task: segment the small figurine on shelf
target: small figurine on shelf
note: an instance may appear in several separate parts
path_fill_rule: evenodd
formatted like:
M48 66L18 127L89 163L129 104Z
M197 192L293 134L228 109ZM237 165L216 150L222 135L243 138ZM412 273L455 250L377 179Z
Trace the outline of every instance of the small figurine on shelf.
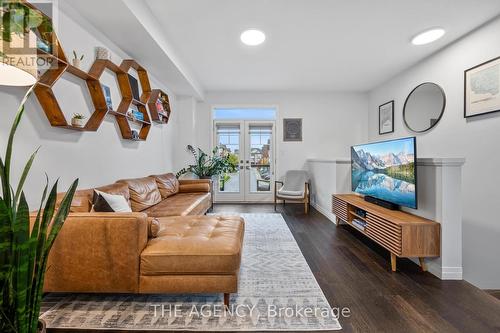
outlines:
M73 50L73 54L74 58L72 60L73 66L77 68L80 68L81 61L84 59L84 55L82 54L79 58L75 50Z
M85 126L84 120L86 119L86 116L83 115L79 113L74 113L71 120L71 124L74 128L75 127L81 128Z

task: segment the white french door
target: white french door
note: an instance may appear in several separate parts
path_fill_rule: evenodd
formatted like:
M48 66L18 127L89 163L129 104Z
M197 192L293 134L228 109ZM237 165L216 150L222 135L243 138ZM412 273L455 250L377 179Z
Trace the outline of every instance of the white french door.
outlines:
M215 202L260 202L273 200L275 159L275 121L257 121L253 120L237 121L224 121L214 120L214 145L223 146L238 157L239 165L236 173L221 176L215 186Z

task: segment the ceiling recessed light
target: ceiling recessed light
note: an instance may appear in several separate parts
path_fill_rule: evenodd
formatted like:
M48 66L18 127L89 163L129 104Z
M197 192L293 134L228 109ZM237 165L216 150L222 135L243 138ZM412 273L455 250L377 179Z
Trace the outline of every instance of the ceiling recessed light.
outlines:
M246 30L241 34L240 38L243 43L250 46L255 46L261 44L265 41L266 37L264 33L262 31L254 29L248 29L250 30Z
M412 38L411 42L415 45L423 45L434 42L435 41L441 38L445 34L445 30L442 28L431 28L419 34Z

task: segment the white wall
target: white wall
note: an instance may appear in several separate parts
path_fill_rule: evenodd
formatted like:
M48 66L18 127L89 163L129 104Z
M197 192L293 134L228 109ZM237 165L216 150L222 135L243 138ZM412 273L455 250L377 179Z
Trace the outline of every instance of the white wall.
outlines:
M492 58L500 56L500 45L497 40L500 29L500 19L497 19L415 66L375 89L369 95L369 137L372 141L406 136L415 134L405 128L402 118L402 109L406 96L418 84L428 81L435 82L443 88L447 97L447 104L443 117L434 129L418 136L418 157L465 157L466 161L464 166L462 187L463 191L463 256L464 278L481 288L500 289L500 266L498 259L500 252L500 225L495 210L500 200L500 192L496 189L500 183L500 174L497 170L500 163L500 156L498 147L500 123L500 113L467 120L463 118L463 82L464 70ZM378 106L392 99L395 99L395 134L378 136Z
M351 193L350 159L329 159L311 158L307 160L307 169L310 175L311 191L311 205L332 221L335 222L335 216L332 212L332 194Z
M198 103L196 115L196 141L203 149L208 149L210 144L211 112L213 106L278 106L277 131L276 135L278 147L277 166L277 178L283 176L286 170L306 168L306 159L314 157L328 158L343 157L349 156L349 147L353 142L366 141L367 125L366 113L367 103L367 95L356 93L325 93L317 92L313 93L285 92L246 93L234 92L215 92L206 94L205 102ZM303 142L283 142L283 118L295 118L303 118Z
M167 126L153 125L146 142L134 142L122 139L113 116L108 116L97 132L81 132L51 127L35 97L31 97L26 106L26 112L16 136L13 172L12 177L16 184L23 166L31 153L39 146L41 147L25 189L31 209L37 208L46 172L52 181L60 177L60 191L66 190L74 178L80 178L80 189L111 183L121 178L142 176L172 170L173 148L177 118L175 97L151 75L151 86L160 88L169 93L173 107L172 118ZM113 54L112 60L119 64L127 55L87 24L84 29L64 12L60 12L58 28L60 41L69 58L73 49L87 56L81 67L86 70L92 65L94 46L105 46L111 49ZM90 99L81 93L87 94L85 83L66 74L54 88L59 102L69 121L73 113L90 114ZM2 118L0 122L0 148L3 156L10 126L26 88L0 87L0 114ZM104 73L103 83L111 86L113 103L117 106L119 102L119 95L113 75Z

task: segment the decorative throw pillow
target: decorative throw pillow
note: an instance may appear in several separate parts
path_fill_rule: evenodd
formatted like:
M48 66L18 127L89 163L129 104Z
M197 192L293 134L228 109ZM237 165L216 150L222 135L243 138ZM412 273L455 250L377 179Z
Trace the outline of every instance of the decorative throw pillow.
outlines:
M158 219L156 218L148 218L149 222L148 235L150 238L155 238L157 237L160 230L160 224Z
M94 190L93 210L96 212L132 212L132 211L127 201L124 196L120 195L114 195L103 192L96 190Z

